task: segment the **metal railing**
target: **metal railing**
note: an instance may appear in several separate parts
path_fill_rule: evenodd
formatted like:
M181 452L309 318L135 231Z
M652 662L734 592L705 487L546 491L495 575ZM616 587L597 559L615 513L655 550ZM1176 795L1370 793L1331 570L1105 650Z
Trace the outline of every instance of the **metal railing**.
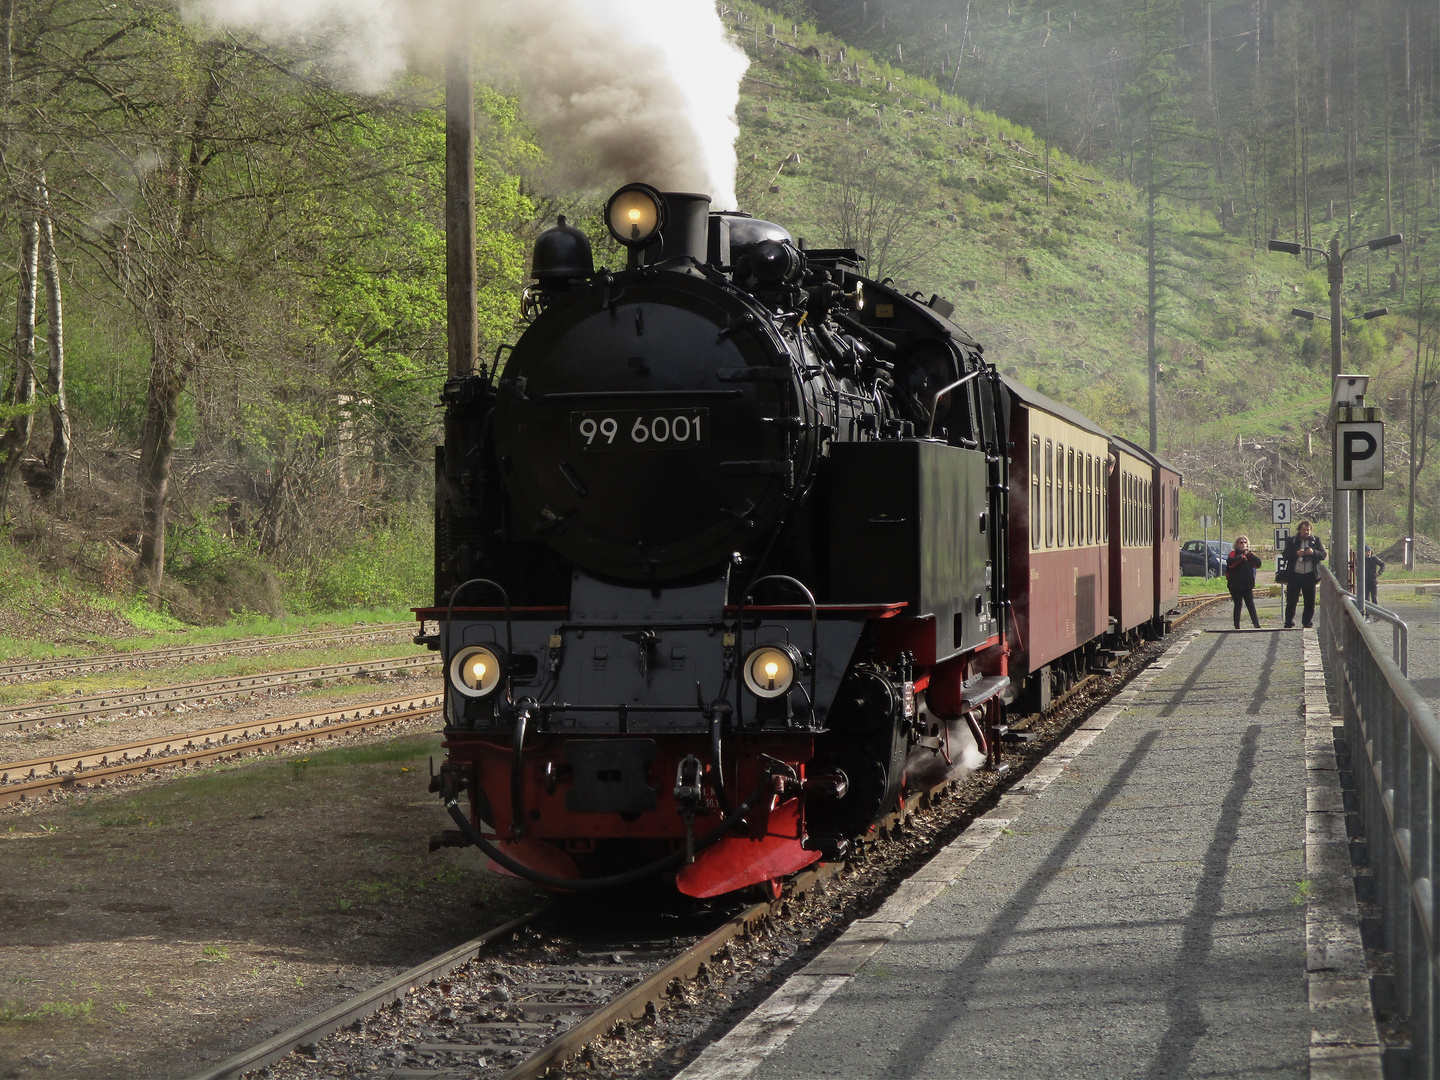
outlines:
M1367 601L1364 605L1364 614L1381 620L1392 625L1392 659L1408 679L1408 625L1399 615L1372 602ZM1358 605L1358 598L1354 593L1346 592L1342 594Z
M1394 953L1396 1010L1409 1018L1413 1077L1440 1076L1435 1037L1440 1033L1440 1005L1432 883L1440 842L1435 825L1440 813L1440 722L1385 648L1374 626L1363 619L1353 597L1342 589L1329 567L1320 567L1319 639L1331 684L1338 695L1354 775L1386 948Z

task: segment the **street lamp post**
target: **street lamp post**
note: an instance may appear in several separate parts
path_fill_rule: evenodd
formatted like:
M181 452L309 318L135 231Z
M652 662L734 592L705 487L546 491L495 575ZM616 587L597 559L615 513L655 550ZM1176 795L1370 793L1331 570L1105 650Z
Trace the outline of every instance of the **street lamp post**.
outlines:
M1396 233L1351 246L1342 252L1338 236L1332 239L1327 250L1279 240L1268 240L1268 250L1296 255L1309 250L1326 259L1331 313L1329 318L1331 333L1331 364L1332 386L1341 373L1342 361L1341 335L1346 320L1342 317L1343 267L1345 258L1361 247L1373 251L1403 243L1403 235ZM1332 528L1331 567L1339 580L1348 581L1349 550L1349 493L1336 488L1332 469Z
M1372 320L1376 318L1390 314L1387 307L1381 307L1356 316L1345 317L1343 321L1348 329L1349 324L1360 321ZM1305 309L1292 308L1290 314L1295 317L1309 321L1318 319L1322 321L1331 322L1331 318Z
M1415 502L1415 486L1417 470L1416 423L1416 389L1414 383L1418 381L1419 367L1419 348L1417 342L1416 374L1412 384L1410 399L1409 446L1410 451L1407 520L1407 529L1404 541L1404 568L1408 571L1414 570ZM1427 380L1418 386L1421 393L1434 388L1440 384L1437 380Z

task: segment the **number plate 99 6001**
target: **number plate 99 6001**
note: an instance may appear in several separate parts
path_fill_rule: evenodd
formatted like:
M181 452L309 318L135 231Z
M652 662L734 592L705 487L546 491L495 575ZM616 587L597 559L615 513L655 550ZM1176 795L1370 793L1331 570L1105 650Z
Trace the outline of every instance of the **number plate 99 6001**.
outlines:
M709 446L709 409L646 410L621 410L570 413L572 437L582 450L593 451L680 448L704 448Z

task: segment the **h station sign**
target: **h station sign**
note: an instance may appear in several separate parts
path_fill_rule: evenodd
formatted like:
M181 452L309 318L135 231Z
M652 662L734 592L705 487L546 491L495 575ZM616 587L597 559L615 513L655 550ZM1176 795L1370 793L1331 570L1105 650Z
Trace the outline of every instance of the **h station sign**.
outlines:
M1384 486L1384 422L1367 420L1339 421L1335 426L1334 446L1335 488L1339 490L1382 490ZM1353 413L1366 413L1378 410L1355 409L1346 411Z

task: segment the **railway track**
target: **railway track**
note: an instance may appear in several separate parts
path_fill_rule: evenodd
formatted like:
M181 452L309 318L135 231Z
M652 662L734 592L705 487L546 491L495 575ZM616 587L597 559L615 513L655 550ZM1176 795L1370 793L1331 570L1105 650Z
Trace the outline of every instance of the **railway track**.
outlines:
M559 1067L623 1023L657 1015L695 980L706 980L730 949L762 928L783 921L810 898L826 893L827 882L846 871L846 864L826 862L787 881L781 897L752 904L684 946L665 951L646 946L546 948L537 933L533 944L500 951L501 944L539 924L543 912L536 911L398 976L197 1075L193 1080L228 1080L282 1061L298 1048L302 1053L268 1074L284 1078L320 1075L319 1069L389 1066L419 1077L413 1066L462 1068L512 1080L539 1077ZM872 844L896 833L920 810L949 800L960 784L954 780L909 797L903 807L872 830ZM384 1006L399 1002L431 1036L425 1039L392 1020L365 1022ZM337 1032L346 1058L318 1061L318 1042ZM1095 686L1100 676L1087 678L1056 699L1057 711ZM1198 597L1174 622L1178 626L1223 597ZM991 793L996 797L1028 770L1018 770ZM367 1040L392 1043L388 1049L367 1050Z
M44 674L64 675L241 653L320 644L349 643L386 638L414 629L415 623L390 623L330 631L312 631L276 636L247 638L201 645L185 645L166 648L73 658L62 657L0 665L0 681Z
M65 724L95 716L152 706L168 706L242 695L265 689L309 682L331 681L347 677L431 668L439 665L438 657L427 654L310 667L242 676L235 676L138 690L81 695L66 699L17 705L4 710L5 719L0 719L0 731L20 731Z
M368 702L360 705L237 724L82 751L0 764L0 805L13 804L54 789L96 786L115 778L164 766L195 765L269 751L305 742L317 742L405 720L439 714L443 696L438 693Z

